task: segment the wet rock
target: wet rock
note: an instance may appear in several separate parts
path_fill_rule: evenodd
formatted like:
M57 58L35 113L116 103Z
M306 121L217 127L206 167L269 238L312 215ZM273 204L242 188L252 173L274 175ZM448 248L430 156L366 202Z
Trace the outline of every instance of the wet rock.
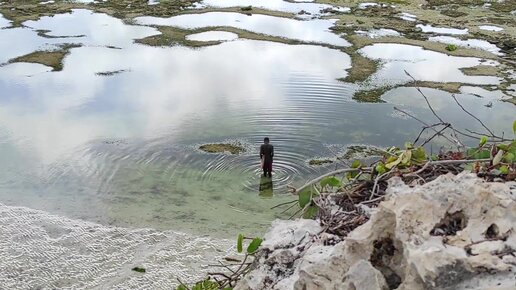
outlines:
M462 173L456 176L450 175L442 176L431 182L421 186L410 187L397 178L390 179L386 201L381 203L368 222L357 228L335 245L326 245L317 233L319 227L312 221L275 222L265 238L266 247L254 268L235 289L397 289L401 290L446 289L514 289L516 265L516 201L511 195L510 183L485 182L471 174Z

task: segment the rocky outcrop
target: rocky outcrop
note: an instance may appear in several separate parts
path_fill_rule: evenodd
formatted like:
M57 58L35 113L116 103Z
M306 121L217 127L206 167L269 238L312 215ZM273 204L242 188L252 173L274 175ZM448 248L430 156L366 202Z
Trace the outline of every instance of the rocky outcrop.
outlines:
M457 176L447 175L421 186L410 187L397 178L390 179L386 199L373 212L369 221L356 229L343 239L323 233L317 221L308 220L286 221L276 221L264 238L263 249L256 260L255 269L246 276L235 289L346 289L361 290L394 289L414 290L439 289L490 289L507 290L516 288L516 183L487 183L471 174L464 173Z

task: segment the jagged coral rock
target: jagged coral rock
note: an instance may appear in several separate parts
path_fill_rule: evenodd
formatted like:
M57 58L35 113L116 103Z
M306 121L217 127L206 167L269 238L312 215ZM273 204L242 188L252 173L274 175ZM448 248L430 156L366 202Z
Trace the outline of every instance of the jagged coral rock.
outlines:
M485 182L472 174L463 173L456 176L446 175L422 186L409 187L398 178L390 179L386 200L380 204L367 223L357 228L336 245L326 245L326 239L320 239L316 225L303 220L293 221L277 221L265 238L266 248L256 262L254 269L235 289L391 289L410 290L443 289L447 290L474 289L516 289L516 185L508 183Z

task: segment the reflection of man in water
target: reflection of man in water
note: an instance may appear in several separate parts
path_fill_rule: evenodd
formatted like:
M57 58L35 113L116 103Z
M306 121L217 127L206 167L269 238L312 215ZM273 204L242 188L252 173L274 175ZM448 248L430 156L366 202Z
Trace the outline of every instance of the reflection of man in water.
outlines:
M264 144L261 145L260 150L260 157L261 159L264 176L267 176L272 177L272 165L274 153L274 147L270 144L268 143L270 142L268 137L264 137Z
M260 180L259 192L259 196L263 198L272 198L273 196L273 184L272 179L264 176L262 176Z

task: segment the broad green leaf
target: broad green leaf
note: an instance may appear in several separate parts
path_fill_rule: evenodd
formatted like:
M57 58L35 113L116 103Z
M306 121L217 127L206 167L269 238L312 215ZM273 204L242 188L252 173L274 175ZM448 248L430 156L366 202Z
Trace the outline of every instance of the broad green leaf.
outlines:
M498 144L497 147L499 149L507 152L508 150L509 152L509 145L505 144Z
M498 165L501 161L503 157L504 153L504 151L503 150L499 150L493 159L493 164L494 166Z
M243 251L243 239L245 237L241 234L239 234L237 240L237 252L240 253Z
M386 160L386 164L389 163L396 161L398 158L397 156L391 156Z
M357 175L358 177L358 171L349 171L351 172L347 172L346 175L345 175L348 180L354 179Z
M385 165L385 167L389 170L401 163L402 157L404 155L401 156L394 161L390 162Z
M485 145L487 143L488 139L486 136L482 136L479 143L479 147L481 147Z
M499 169L502 174L507 174L509 173L509 169L508 166L504 165L505 166L501 166Z
M469 159L487 159L491 157L491 153L489 149L483 149L469 148L471 149L467 149L466 154L467 155Z
M354 160L351 166L351 168L358 168L362 165L361 164L360 160Z
M410 150L406 150L401 156L401 164L406 166L410 165L410 163L412 156L412 151Z
M196 285L192 287L192 290L218 290L219 288L218 282L217 284L216 282L209 280L205 280L194 284Z
M309 206L305 212L303 216L303 218L308 219L314 219L316 217L319 210L319 208L315 206Z
M299 205L302 208L304 208L307 204L311 202L312 188L311 190L311 187L300 192L299 195L298 199Z
M322 187L329 185L329 186L333 187L337 187L341 186L341 181L335 177L333 176L329 176L331 177L327 177L323 179L322 179L320 183Z
M386 172L387 172L387 170L385 166L382 162L380 162L376 165L375 169L378 173L380 175Z
M440 158L436 155L432 155L431 157L432 161L438 161L439 159Z
M516 119L513 123L513 132L515 136L516 134Z
M252 254L256 252L261 244L263 240L260 238L254 238L247 248L247 252L248 254Z
M423 147L419 147L413 150L412 151L412 158L419 163L427 160L427 155L425 150Z
M515 160L515 154L510 152L509 152L505 154L504 158L505 162L509 163L513 163Z
M413 144L410 142L406 142L404 145L406 150L410 150L413 149Z

